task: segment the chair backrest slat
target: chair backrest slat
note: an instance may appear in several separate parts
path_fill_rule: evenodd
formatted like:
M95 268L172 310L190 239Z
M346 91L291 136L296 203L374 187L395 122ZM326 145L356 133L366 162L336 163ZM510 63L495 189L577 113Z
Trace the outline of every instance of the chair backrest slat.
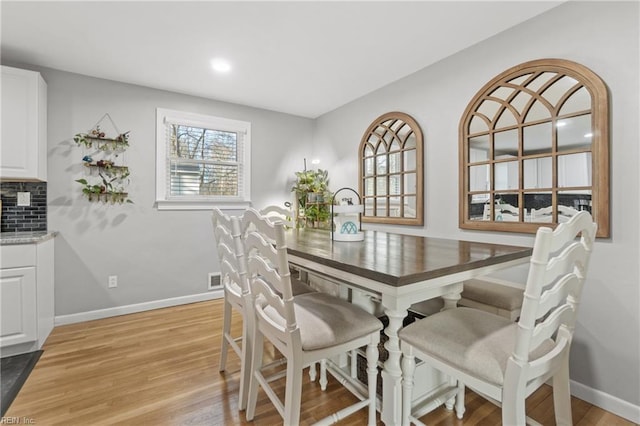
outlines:
M560 276L574 268L577 275L585 275L582 271L586 269L585 261L588 261L589 255L587 248L582 244L577 242L565 248L562 253L551 259L546 269L545 276L542 283L543 289L551 283L555 281Z
M556 307L570 296L576 294L579 289L580 281L578 277L574 274L570 274L565 276L557 282L548 290L541 294L540 300L538 306L538 310L536 314L536 318L541 318Z
M574 312L573 307L568 304L563 304L551 312L547 318L535 326L531 337L530 344L531 348L536 348L546 339L548 339L554 336L560 326L571 322Z
M554 231L546 227L539 228L536 235L521 314L518 324L516 343L512 357L518 362L528 362L530 352L546 340L551 339L558 345L570 344L578 308L577 302L580 298L595 237L597 227L588 212L581 212L576 214L567 222L560 224Z
M279 260L277 251L274 249L273 244L268 241L258 232L247 232L244 242L245 242L245 250L248 252L259 251L261 254L261 258L268 261L273 268L277 268ZM275 283L275 288L280 292L282 292L279 283Z
M273 222L278 221L282 221L285 227L290 228L296 228L295 219L295 215L293 210L289 209L276 205L270 205L260 209L259 213L270 221Z

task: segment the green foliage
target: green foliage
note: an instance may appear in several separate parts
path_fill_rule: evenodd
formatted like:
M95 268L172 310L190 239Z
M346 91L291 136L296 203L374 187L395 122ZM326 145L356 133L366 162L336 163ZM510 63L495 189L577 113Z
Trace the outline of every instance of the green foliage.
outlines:
M304 207L306 205L307 199L309 193L321 194L324 200L329 200L332 194L328 189L329 183L328 170L316 169L318 170L307 170L296 172L296 181L291 191L296 193L296 198L300 207Z
M128 197L128 193L124 192L122 188L117 188L113 186L113 182L118 178L116 177L109 179L101 174L99 175L102 181L102 185L88 183L87 179L78 179L75 181L84 186L82 190L83 194L87 196L90 201L97 200L114 203L116 202L121 203L125 202L129 203L133 203Z
M331 200L332 194L329 190L329 179L327 170L318 169L316 170L304 170L295 173L296 177L296 181L290 191L295 192L299 210L304 212L304 217L309 221L313 223L322 223L328 221L330 214L330 207L327 203Z

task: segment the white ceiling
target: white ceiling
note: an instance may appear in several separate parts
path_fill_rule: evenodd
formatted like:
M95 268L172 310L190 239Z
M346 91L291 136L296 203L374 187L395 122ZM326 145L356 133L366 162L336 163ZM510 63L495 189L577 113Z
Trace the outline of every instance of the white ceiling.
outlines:
M206 1L186 2L152 1L61 2L57 1L32 2L1 0L1 53L3 62L42 66L103 78L314 118L526 20L558 5L562 1L411 1L341 2L337 1L229 2ZM209 61L218 55L232 62L233 70L225 75L214 74Z

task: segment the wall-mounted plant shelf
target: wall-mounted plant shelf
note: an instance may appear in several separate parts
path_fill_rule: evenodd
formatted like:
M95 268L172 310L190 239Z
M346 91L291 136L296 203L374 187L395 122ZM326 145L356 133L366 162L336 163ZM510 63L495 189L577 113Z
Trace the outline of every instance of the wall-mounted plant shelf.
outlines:
M130 173L128 166L104 165L100 165L93 163L86 163L85 161L84 165L89 168L91 176L92 175L103 173L109 176L116 176L122 179L128 177Z
M126 202L131 203L125 188L129 183L130 168L123 164L124 153L129 146L129 132L120 132L107 112L89 132L76 134L73 139L76 144L84 149L85 154L82 159L88 175L91 179L79 179L75 180L83 186L82 191L89 201L99 201L113 204ZM101 124L105 119L109 120L112 128L110 133L118 135L114 137L108 137L103 129L101 129ZM94 161L95 156L99 158Z
M98 193L100 194L89 193L87 196L89 201L99 201L113 204L117 203L132 202L128 198L128 193L124 192L107 192L105 193Z
M76 134L74 137L74 141L79 145L83 145L87 148L95 148L102 151L117 151L121 152L125 150L129 147L128 136L128 132L124 134L121 134L114 138L101 137L83 133Z

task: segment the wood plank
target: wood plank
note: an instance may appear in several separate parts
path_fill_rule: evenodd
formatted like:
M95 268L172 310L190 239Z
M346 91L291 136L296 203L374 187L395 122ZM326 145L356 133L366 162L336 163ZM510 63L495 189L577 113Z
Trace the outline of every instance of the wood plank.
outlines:
M31 419L37 425L92 425L121 424L270 425L283 423L281 418L264 393L260 392L254 422L247 422L244 413L237 410L239 362L234 353L230 351L226 372L218 372L222 322L222 300L215 300L76 324L56 327L45 344L43 355L5 416ZM355 398L331 377L325 392L305 374L303 384L303 401L301 409L301 425L308 425L346 405ZM454 425L467 424L500 425L500 410L472 392L466 392L467 411L462 422L451 412L442 407L423 417L430 425ZM584 402L574 399L574 419L578 425L631 425L633 424ZM526 401L532 410L554 412L550 389L545 386ZM362 410L339 423L348 426L366 424L366 410ZM234 313L232 332L239 334L241 330L241 317ZM272 346L265 348L265 358L272 359L278 355ZM280 395L284 396L284 378L274 385Z

